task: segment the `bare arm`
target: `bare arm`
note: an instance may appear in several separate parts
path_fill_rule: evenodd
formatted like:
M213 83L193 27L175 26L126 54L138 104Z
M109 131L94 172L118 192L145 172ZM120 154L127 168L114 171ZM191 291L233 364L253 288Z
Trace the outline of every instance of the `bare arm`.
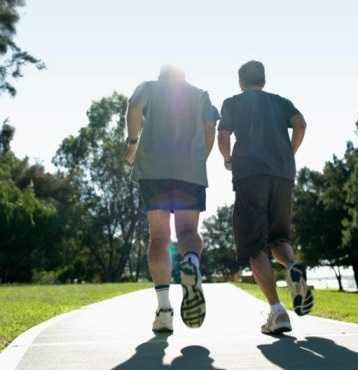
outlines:
M142 128L143 110L143 106L139 104L134 105L130 104L128 108L127 117L127 123L128 137L129 141L131 140L137 140L139 135ZM137 147L137 142L136 144L132 144L129 142L127 148L126 160L131 166L135 159Z
M293 130L291 142L293 152L294 152L295 155L297 151L302 143L302 142L304 138L306 127L306 123L302 115L298 114L291 118L291 123Z
M212 150L215 139L215 124L213 123L209 123L209 122L205 124L205 139L207 150L207 157L209 157L211 150Z
M127 125L128 135L129 139L137 139L142 128L143 108L143 106L139 104L135 105L130 104L128 109L127 116Z
M231 143L230 139L231 133L230 131L222 130L220 130L218 136L218 141L219 149L224 159L226 168L231 170Z

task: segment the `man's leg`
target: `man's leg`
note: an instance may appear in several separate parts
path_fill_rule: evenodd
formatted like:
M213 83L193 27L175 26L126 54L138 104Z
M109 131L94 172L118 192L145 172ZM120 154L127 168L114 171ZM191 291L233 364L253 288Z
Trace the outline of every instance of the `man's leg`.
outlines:
M272 193L270 205L270 223L269 242L271 246L272 253L276 260L287 269L287 284L292 296L293 308L298 315L304 315L310 312L313 306L313 295L306 283L307 279L305 266L301 263L297 262L293 249L289 242L291 211L291 206L292 182L284 179L276 178L272 178Z
M206 312L206 305L201 283L201 276L199 268L199 261L203 246L202 241L197 231L199 218L199 211L183 210L175 211L175 225L179 248L185 260L181 264L181 284L183 288L183 298L181 306L181 315L184 323L191 328L196 328L201 326L204 320Z
M158 308L170 308L169 295L169 286L171 275L171 262L168 250L168 247L170 239L170 215L169 211L159 210L148 211L147 215L149 224L150 240L148 255L149 270L153 280L158 296Z
M262 325L261 330L263 334L278 334L292 330L289 317L285 309L281 304L276 290L274 273L272 267L271 262L266 252L261 251L258 256L250 258L250 264L255 280L264 294L270 306L270 313L265 324Z
M270 242L272 253L277 262L287 268L291 266L295 261L295 257L293 249L289 242L291 218L291 203L293 183L289 180L277 178L272 178L271 181L272 190L269 209L270 217L269 244Z
M270 196L270 179L266 176L253 177L241 180L236 190L236 198L233 221L235 230L235 239L238 243L238 250L239 258L244 262L249 260L252 272L256 282L266 298L270 306L270 313L266 322L261 328L262 332L268 334L280 333L291 330L289 318L284 308L280 303L275 284L275 278L270 259L266 252L266 248L269 224L269 214L268 212Z
M184 258L191 254L193 259L195 263L199 263L199 259L202 251L203 246L202 241L197 231L198 227L199 215L200 215L199 211L193 210L176 210L175 213L175 225L178 242L179 249L181 253Z
M153 280L158 301L158 307L153 325L153 332L173 332L173 310L171 307L169 296L169 287L171 275L171 262L168 250L168 248L170 237L170 215L169 211L159 210L154 210L147 213L150 235L150 243L148 253L148 257L149 269Z
M272 253L277 262L287 268L294 264L296 260L294 252L292 247L288 242L284 241L283 241L273 247L272 249Z
M255 280L264 294L267 300L271 306L279 304L279 298L276 290L274 273L272 267L271 262L267 255L264 251L261 251L258 256L250 258L251 269L253 273Z

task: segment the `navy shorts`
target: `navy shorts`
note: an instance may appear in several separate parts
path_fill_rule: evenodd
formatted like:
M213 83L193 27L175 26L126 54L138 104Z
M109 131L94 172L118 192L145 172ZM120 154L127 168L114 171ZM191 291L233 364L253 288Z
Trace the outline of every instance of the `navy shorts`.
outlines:
M155 210L166 210L174 213L177 210L195 210L201 212L206 210L206 190L205 186L177 180L165 179L153 179L148 180L139 180L140 192L143 198L146 211Z

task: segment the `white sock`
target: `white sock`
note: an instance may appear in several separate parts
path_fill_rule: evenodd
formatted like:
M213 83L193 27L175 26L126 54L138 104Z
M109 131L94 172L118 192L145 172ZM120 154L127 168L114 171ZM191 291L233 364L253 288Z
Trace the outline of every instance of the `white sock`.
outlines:
M273 313L281 312L285 312L285 310L284 306L280 303L275 303L277 304L270 305L271 311Z
M193 263L198 269L200 265L199 259L197 254L195 253L187 252L184 257L184 261L189 261Z
M171 308L171 306L169 298L169 285L159 285L155 287L155 289L157 294L158 304L158 309L166 309Z

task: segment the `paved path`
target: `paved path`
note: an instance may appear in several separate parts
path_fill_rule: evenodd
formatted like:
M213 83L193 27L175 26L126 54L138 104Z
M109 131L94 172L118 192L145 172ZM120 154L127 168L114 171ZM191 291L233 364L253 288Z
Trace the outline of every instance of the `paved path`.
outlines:
M299 318L291 314L294 330L290 335L279 338L262 335L259 330L261 324L265 317L266 305L230 284L214 284L205 286L208 309L206 321L201 329L187 329L180 319L179 308L181 296L180 286L171 287L171 294L176 311L175 320L175 333L171 336L154 336L151 330L155 297L151 289L133 293L87 307L51 325L36 338L23 357L16 370L242 370L269 370L274 369L297 370L358 370L358 325L349 324L311 317Z

